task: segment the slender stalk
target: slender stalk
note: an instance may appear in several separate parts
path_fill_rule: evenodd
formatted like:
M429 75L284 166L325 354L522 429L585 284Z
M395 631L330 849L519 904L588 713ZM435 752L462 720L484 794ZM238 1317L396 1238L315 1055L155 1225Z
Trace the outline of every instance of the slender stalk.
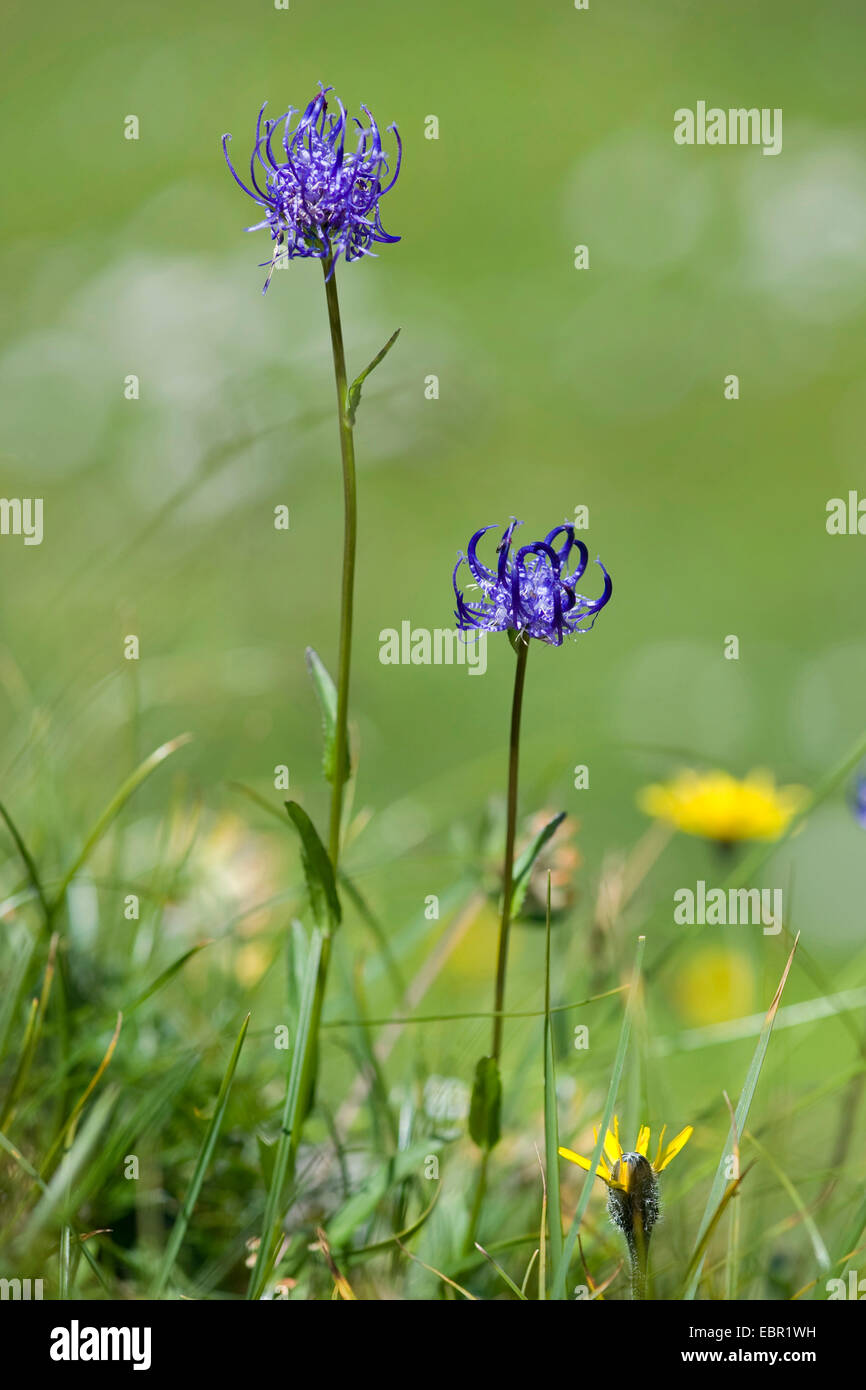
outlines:
M499 934L494 1000L494 1016L491 1055L498 1061L501 1055L508 948L511 920L518 784L520 728L524 686L529 643L528 638L517 636L513 643L516 655L516 661L509 746L506 841L503 880L503 903Z
M348 710L354 601L354 582L357 536L357 495L353 429L347 413L347 375L334 258L322 261L333 358L343 479L344 507L344 533L337 688L334 773L332 788L328 849L336 879L341 838L344 779L343 772L348 765ZM300 1089L301 1117L304 1113L314 1080L315 1053L331 955L331 932L324 930L308 1036L308 1050L304 1060ZM293 1158L300 1135L297 1125L293 1131Z
M338 668L334 776L330 812L329 855L336 875L339 855L343 799L343 770L347 764L348 750L347 728L354 599L354 580L357 534L357 503L353 429L347 414L347 378L336 276L333 262L330 258L323 263L338 409L338 422L342 462L344 501L344 535Z
M333 359L344 492L344 532L337 687L334 770L329 821L328 855L337 878L342 826L344 771L348 764L348 718L357 528L356 478L353 431L347 409L347 374L335 268L332 256L322 262ZM268 1264L278 1237L277 1211L294 1176L301 1131L315 1082L320 1026L332 948L331 929L322 926L321 945L313 988L308 1023L305 1027L296 1085L290 1088L287 1098L288 1113L284 1131L286 1142L283 1177L267 1207L259 1256L251 1278L249 1297L259 1298L270 1271Z
M635 1214L633 1230L626 1234L631 1266L631 1294L633 1300L642 1300L646 1298L647 1284L648 1252L649 1238L645 1233L639 1212Z
M463 1256L473 1253L481 1211L486 1193L490 1150L484 1149L481 1154L481 1158L478 1171L475 1193L463 1245Z
M529 642L528 638L510 634L516 656L516 661L510 730L506 838L503 878L503 902L499 933L494 994L494 1011L491 1054L499 1063L502 1043L508 946L510 929L513 888L514 854L516 832L520 734L521 716ZM463 1246L464 1255L472 1252L487 1186L489 1150L484 1148L481 1156L474 1198Z

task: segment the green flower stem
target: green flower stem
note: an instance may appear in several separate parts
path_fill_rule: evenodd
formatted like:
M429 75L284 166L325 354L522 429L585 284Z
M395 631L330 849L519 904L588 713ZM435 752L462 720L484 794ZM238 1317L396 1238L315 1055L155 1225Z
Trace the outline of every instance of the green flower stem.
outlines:
M503 901L499 935L494 1001L494 1016L491 1054L498 1062L501 1054L504 1013L508 945L511 922L517 809L520 729L523 696L529 641L527 637L513 636L512 641L516 657L509 749L506 840L503 879Z
M353 429L347 413L347 375L335 269L330 257L323 265L337 399L344 496L344 535L338 668L334 771L331 799L328 850L336 881L341 839L344 777L342 772L348 765L348 708L353 620L357 521L356 477ZM290 1167L292 1172L300 1135L300 1127L314 1083L319 1029L331 955L331 931L323 927L323 939L317 974L298 1097L299 1105L292 1131L292 1154Z
M332 256L322 261L334 368L344 493L344 534L334 759L328 842L328 855L337 880L342 825L344 772L348 765L348 718L357 528L356 478L353 429L348 410L346 365L336 277ZM332 933L329 925L319 923L322 937L308 1020L304 1033L297 1086L287 1100L289 1110L284 1127L285 1157L282 1178L267 1210L259 1253L250 1283L249 1297L259 1299L272 1272L270 1262L279 1243L279 1221L277 1217L294 1177L301 1133L315 1083L320 1025L332 949Z
M494 997L494 1014L491 1053L498 1065L502 1044L508 946L511 921L517 810L520 731L522 707L529 639L510 632L509 636L516 655L509 747L506 841L503 877L503 902L499 934ZM490 1151L486 1148L482 1151L474 1198L463 1246L464 1255L472 1253L487 1186Z
M348 767L348 713L354 598L354 584L357 532L357 502L353 428L347 413L347 375L335 268L329 258L323 265L337 399L344 496L344 535L338 668L334 768L330 813L328 851L336 880L340 853L344 781L343 770ZM292 1131L291 1168L293 1173L302 1122L314 1086L319 1029L331 956L331 931L323 927L323 937L298 1097L299 1105Z
M357 534L357 500L353 429L347 413L347 376L336 277L331 258L323 263L338 409L338 422L342 462L344 499L344 536L337 691L334 773L330 812L329 855L336 876L340 846L343 799L343 771L348 761L348 713L354 598L354 581Z
M490 1153L489 1149L484 1149L481 1154L481 1158L478 1171L475 1193L464 1240L462 1253L466 1257L474 1252L479 1221L487 1187L488 1169Z
M631 1266L631 1294L633 1300L642 1300L646 1298L649 1238L644 1229L640 1215L636 1213L632 1230L626 1234Z

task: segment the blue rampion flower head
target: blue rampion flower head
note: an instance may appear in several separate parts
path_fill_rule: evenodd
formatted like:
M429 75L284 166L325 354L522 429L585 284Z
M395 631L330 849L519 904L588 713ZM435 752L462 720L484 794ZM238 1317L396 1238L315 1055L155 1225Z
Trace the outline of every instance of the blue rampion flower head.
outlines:
M860 772L856 778L851 793L851 804L853 813L856 819L862 827L866 828L866 772Z
M265 105L260 109L250 167L250 188L241 180L228 157L227 144L231 136L223 135L223 150L231 173L241 188L265 211L263 219L246 230L269 229L275 245L265 292L279 256L321 259L329 263L329 278L340 255L349 262L373 253L373 243L394 243L401 238L387 234L380 223L379 199L392 188L400 172L402 146L396 125L389 126L397 142L397 159L393 177L383 186L389 170L377 123L366 106L361 105L368 124L355 117L357 149L346 151L349 122L341 101L336 100L337 111L329 110L327 96L333 89L319 84L321 90L308 105L292 131L292 118L299 113L293 108L275 120L264 119Z
M574 526L566 523L553 529L544 540L526 544L511 555L513 534L521 522L514 520L507 526L497 547L496 570L490 569L477 558L477 543L492 526L484 526L471 537L465 556L460 555L453 575L458 629L494 633L510 629L559 647L565 635L582 634L590 630L599 611L610 601L613 583L600 560L596 561L604 574L604 588L600 597L592 600L577 592L576 585L586 569L588 554L586 546L576 538ZM461 564L466 563L480 596L467 603L456 581ZM569 569L575 551L574 567Z

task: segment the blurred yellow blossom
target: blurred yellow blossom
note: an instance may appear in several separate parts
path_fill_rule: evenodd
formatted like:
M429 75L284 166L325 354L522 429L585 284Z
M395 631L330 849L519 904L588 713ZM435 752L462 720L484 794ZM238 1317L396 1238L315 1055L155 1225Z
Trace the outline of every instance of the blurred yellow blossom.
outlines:
M754 1003L754 974L750 963L741 953L720 947L709 946L698 950L679 968L674 981L674 1001L683 1020L695 1027L726 1021L750 1012Z
M719 770L704 772L689 769L681 772L669 782L645 787L639 795L638 804L648 815L672 825L684 833L710 839L725 845L748 840L772 840L778 838L805 804L808 797L807 789L797 786L777 787L772 774L760 769L751 772L741 780Z

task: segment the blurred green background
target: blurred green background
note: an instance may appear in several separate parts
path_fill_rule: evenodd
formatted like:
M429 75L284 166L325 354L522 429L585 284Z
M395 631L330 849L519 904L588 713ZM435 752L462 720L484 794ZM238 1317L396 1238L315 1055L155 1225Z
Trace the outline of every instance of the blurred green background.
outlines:
M124 775L157 744L188 729L195 741L144 790L103 874L102 929L119 915L117 892L155 871L166 808L201 799L202 896L168 922L167 958L298 875L293 841L229 786L238 779L279 805L272 770L288 764L292 793L323 823L318 716L302 653L310 643L334 666L342 518L338 448L321 271L298 260L260 294L270 242L222 161L222 133L242 170L262 100L272 113L307 102L320 79L333 85L351 113L367 102L382 127L396 120L406 147L402 178L381 205L384 227L402 242L338 272L350 371L360 370L397 326L401 339L367 386L358 419L360 530L352 711L361 758L354 810L370 815L346 862L393 937L466 873L489 799L503 796L512 651L493 639L483 679L454 667L383 666L377 659L382 628L450 626L452 563L478 526L523 517L528 540L589 506L588 545L612 573L615 596L590 636L561 650L532 650L525 709L521 810L566 809L580 824L576 934L590 916L606 854L627 850L646 828L635 790L683 764L772 769L781 781L815 786L866 724L862 538L827 536L826 501L866 487L862 442L866 420L866 165L861 94L863 14L857 3L604 4L400 3L180 4L52 4L7 7L0 107L6 191L0 279L0 492L45 498L44 544L0 538L0 693L2 790L51 880ZM866 866L863 835L840 792L824 805L766 881L792 888L793 924L838 984L857 984ZM784 108L784 152L675 146L673 112L697 103ZM673 888L720 874L707 846L679 839L655 865L622 943L624 961L654 899L662 904L650 952L675 937L664 916ZM721 1136L720 1085L736 1088L752 1044L715 1054L711 1075L680 1056L669 1079L678 1127L707 1105ZM782 941L727 938L745 974L728 1014L766 1008L784 959ZM223 998L220 974L198 976L181 1000L187 1041L236 1016L256 960ZM441 988L460 1007L487 1007L493 961L492 914ZM487 1025L425 1031L426 1067L468 1079ZM711 1020L671 967L660 974L655 1023L664 1031ZM541 942L528 930L516 942L509 997L515 1009L539 1006ZM839 1043L831 1025L789 1065L820 1082ZM287 915L282 905L263 914L261 936L276 955ZM373 948L353 923L345 963ZM370 998L386 1011L394 1001L374 973ZM140 636L140 662L122 660L125 634ZM578 970L562 983L575 999L589 992ZM589 765L590 789L573 789L574 765ZM290 531L273 529L276 505L290 507ZM722 658L726 635L739 636L740 660ZM740 376L740 400L723 398L728 373ZM140 377L140 400L124 399L126 375ZM574 269L575 245L589 246L590 269ZM791 999L819 992L795 973ZM139 117L140 139L123 138L127 115ZM439 140L424 139L427 116L439 118ZM424 398L428 375L439 377L439 399Z

